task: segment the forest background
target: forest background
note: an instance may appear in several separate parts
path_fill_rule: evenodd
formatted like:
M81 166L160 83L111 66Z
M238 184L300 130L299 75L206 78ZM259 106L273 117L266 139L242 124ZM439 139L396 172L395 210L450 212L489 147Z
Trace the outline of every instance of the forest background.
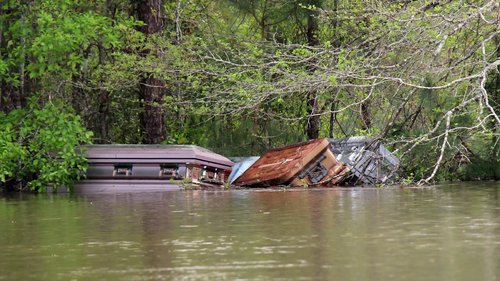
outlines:
M145 143L196 144L228 156L258 155L270 148L320 137L340 138L361 135L379 139L402 160L400 179L407 181L479 180L500 178L500 121L498 113L500 106L500 5L498 1L418 0L216 0L92 0L3 0L0 7L0 189L38 189L48 185L69 184L80 177L86 161L75 148L84 143Z

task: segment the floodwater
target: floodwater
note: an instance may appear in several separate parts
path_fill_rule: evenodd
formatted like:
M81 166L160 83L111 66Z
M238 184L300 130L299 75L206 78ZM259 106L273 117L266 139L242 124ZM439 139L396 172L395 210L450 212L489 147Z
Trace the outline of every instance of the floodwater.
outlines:
M0 280L470 280L500 280L500 182L440 186L422 189L370 188L276 191L237 190L233 191L183 191L142 194L115 194L86 196L52 195L12 195L0 197Z

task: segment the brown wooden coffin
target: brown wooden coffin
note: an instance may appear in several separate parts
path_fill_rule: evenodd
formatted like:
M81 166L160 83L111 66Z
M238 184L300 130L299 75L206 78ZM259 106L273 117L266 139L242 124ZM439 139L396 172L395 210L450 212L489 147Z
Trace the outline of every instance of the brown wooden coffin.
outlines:
M240 176L234 181L233 185L254 187L283 185L300 186L328 186L340 183L347 175L349 168L341 162L337 161L330 149L330 144L328 139L322 138L270 150L261 157Z

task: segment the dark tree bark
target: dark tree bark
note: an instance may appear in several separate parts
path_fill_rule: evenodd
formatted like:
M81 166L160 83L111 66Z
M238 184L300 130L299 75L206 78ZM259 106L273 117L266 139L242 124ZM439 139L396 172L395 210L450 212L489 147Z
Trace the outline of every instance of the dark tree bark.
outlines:
M362 128L365 130L367 130L371 129L372 125L371 122L370 103L367 99L366 101L362 102L360 107L361 111L362 124Z
M317 20L318 13L312 10L308 16L308 22L307 35L308 45L311 46L318 46L320 42L317 33L318 29L318 25Z
M25 107L27 102L26 99L28 92L29 86L29 82L26 76L25 65L26 67L26 57L24 53L26 49L26 42L24 37L22 37L20 41L23 51L22 50L23 55L21 63L19 65L19 69L20 83L18 93L16 96L16 101L15 101L17 109L18 108L23 108Z
M98 123L88 116L94 117L94 114L89 114L85 111L90 107L87 102L90 100L94 100L93 96L89 100L86 92L83 87L73 87L71 91L70 100L72 106L75 110L82 118L83 124L92 131L96 131L94 123ZM71 79L74 85L85 82L87 75L87 68L89 57L89 52L90 48L88 47L83 50L83 56L85 63L77 65L76 69L82 68L84 70L77 75L73 75Z
M97 143L111 143L109 132L109 126L111 122L110 117L111 114L110 109L110 97L109 93L105 90L101 90L99 96L99 102L98 113L101 118L98 122L99 122L99 133L100 138Z
M164 93L164 88L165 84L164 81L154 78L144 78L141 83L140 88L140 99L142 102L143 110L140 115L140 125L143 136L143 143L150 144L158 144L166 138L165 115L162 108Z
M258 116L259 111L258 108L255 108L252 115L252 134L250 138L250 151L252 155L258 155L257 142L257 137L259 134L259 114Z
M99 92L99 101L98 112L99 118L98 122L99 122L100 143L109 143L110 141L109 127L111 122L111 98L110 93L101 86ZM99 63L104 65L104 49L101 43L98 47L99 53ZM102 83L103 81L99 82Z
M139 97L142 103L143 110L140 116L140 126L142 134L143 143L152 144L156 144L166 139L165 116L163 108L163 103L165 88L165 82L150 75L145 73L141 79ZM161 0L142 0L137 2L136 10L139 18L144 24L140 30L148 36L161 33L163 27L161 17Z
M330 106L331 106L330 110L329 129L329 133L328 137L330 138L334 138L335 137L334 130L336 119L336 111L335 113L336 108L335 103L336 97L333 97Z
M306 132L308 139L315 139L319 137L320 121L320 115L318 115L318 110L317 91L310 91L307 96L307 112L308 114L306 126ZM309 46L315 46L319 45L319 40L317 34L318 29L317 18L317 12L311 12L308 16L307 39ZM316 61L312 61L309 70L311 74L315 72L316 68Z
M334 15L332 23L334 32L333 45L334 49L339 49L340 47L340 37L338 33L338 28L339 24L338 17L338 0L334 0L334 3L333 10L335 14ZM335 136L334 131L336 119L336 95L332 96L330 108L329 129L329 138L334 138Z
M309 140L310 139L315 139L319 137L320 115L318 114L317 93L318 92L311 92L308 97L307 103L308 107L308 112L307 110L308 115L306 127L306 132Z

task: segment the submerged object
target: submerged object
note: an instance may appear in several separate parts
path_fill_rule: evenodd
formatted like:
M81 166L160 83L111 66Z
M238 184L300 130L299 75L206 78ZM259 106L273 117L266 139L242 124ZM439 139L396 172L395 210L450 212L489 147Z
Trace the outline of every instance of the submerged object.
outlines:
M278 148L272 149L267 152L256 161L238 177L234 180L233 185L255 187L283 185L300 186L328 186L337 184L342 182L348 173L349 167L343 163L338 161L330 149L330 143L328 139L322 138Z
M233 162L227 158L202 147L191 145L118 145L90 145L82 147L86 153L89 164L85 179L76 184L75 189L77 193L112 192L161 191L168 190L177 190L189 186L214 187L222 187L227 181Z
M235 162L228 180L230 184L233 184L236 179L240 177L243 173L257 161L260 157L256 156L251 156L253 157L234 157L230 158Z
M330 139L331 149L336 158L349 166L351 175L348 180L350 184L357 184L361 183L371 185L391 182L395 177L400 163L399 159L383 146L380 141L367 137L351 137L342 139Z

